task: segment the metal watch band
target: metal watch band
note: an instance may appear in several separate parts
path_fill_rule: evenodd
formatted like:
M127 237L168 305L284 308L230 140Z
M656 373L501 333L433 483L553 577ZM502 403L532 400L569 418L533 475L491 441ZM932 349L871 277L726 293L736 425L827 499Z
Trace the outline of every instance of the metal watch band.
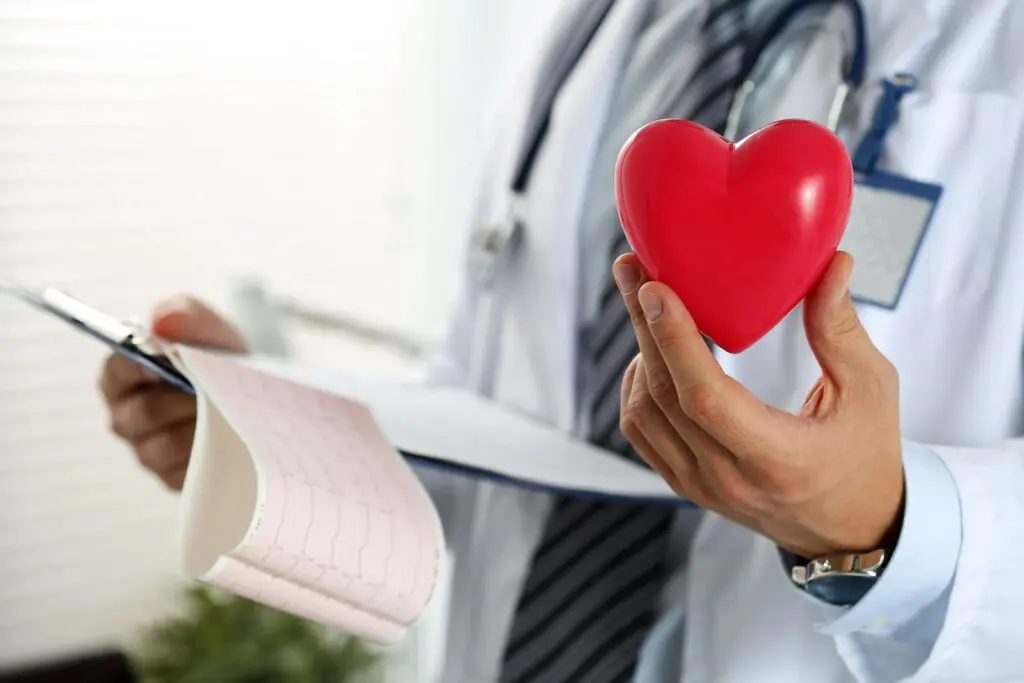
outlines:
M859 601L876 582L888 559L888 554L883 548L860 553L833 553L813 559L803 564L797 564L791 568L791 580L812 595L830 604L838 606L849 606Z

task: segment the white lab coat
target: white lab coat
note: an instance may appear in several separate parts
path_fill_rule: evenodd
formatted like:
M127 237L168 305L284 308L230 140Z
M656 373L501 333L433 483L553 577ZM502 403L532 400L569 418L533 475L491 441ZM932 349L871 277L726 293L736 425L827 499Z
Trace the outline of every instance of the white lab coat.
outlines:
M686 643L680 655L685 683L888 681L907 670L912 681L1024 681L1024 448L1007 440L1024 433L1022 398L1024 343L1024 130L1024 3L1020 0L867 0L870 46L869 83L902 69L917 74L921 87L904 100L901 119L890 138L882 166L918 179L942 182L946 192L897 312L861 307L861 316L875 342L900 370L904 438L932 445L952 472L962 504L963 540L944 628L926 662L909 661L901 645L866 633L835 638L816 633L813 626L825 618L824 609L790 586L771 542L713 515L706 515L691 546L686 591ZM496 374L494 398L567 431L574 426L578 230L583 194L613 85L610 77L625 57L643 0L620 0L560 96L523 213L528 229L525 246L509 276L509 296L500 319L501 345L492 353ZM495 680L515 602L548 507L546 495L429 474L455 558L445 683L488 683ZM798 315L793 315L746 353L721 359L725 368L769 403L796 407L820 372L806 346ZM509 100L475 218L482 224L502 217L527 99L522 89ZM811 49L809 60L772 117L785 114L823 120L833 93L835 61L825 43ZM473 385L469 364L475 353L474 321L481 295L471 275L435 376L441 381ZM868 89L858 106L866 122L875 101Z

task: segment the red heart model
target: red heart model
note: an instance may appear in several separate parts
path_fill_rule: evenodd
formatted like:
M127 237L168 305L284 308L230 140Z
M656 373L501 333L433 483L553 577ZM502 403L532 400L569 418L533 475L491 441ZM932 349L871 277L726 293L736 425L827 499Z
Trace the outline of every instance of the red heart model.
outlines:
M852 201L853 175L850 159L842 142L828 129L810 121L784 120L772 123L734 145L704 126L671 118L654 122L638 130L623 146L616 165L615 184L618 213L627 237L650 277L671 287L686 305L699 329L722 349L732 354L745 350L778 324L809 292L832 260L845 229Z

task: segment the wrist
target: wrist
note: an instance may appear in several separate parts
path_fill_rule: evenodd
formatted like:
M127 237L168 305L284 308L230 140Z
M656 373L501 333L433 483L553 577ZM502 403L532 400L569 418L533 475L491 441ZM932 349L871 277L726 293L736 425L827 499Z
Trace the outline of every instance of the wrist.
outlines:
M840 496L838 504L833 496L823 496L820 502L793 513L792 518L798 522L799 528L789 533L781 533L773 539L778 546L792 553L806 562L819 557L836 554L865 553L882 550L891 555L899 538L902 528L906 501L905 475L901 463L899 469L891 476L876 481L872 494L848 498Z
M860 515L860 519L853 519L858 528L846 533L837 533L834 538L815 538L802 544L788 546L780 544L781 555L793 583L813 597L831 605L848 607L859 602L881 576L894 553L903 525L906 497L905 482L901 468L899 495L894 497L895 502L874 507L874 514ZM870 519L879 517L885 521L872 523Z
M906 507L906 488L904 482L899 502L896 513L878 546L883 549L889 557L892 555L898 543L902 531Z
M816 627L819 632L834 635L847 634L860 631L888 637L935 639L934 620L936 614L944 614L960 551L961 533L961 514L959 496L955 482L940 457L928 447L908 442L904 444L907 495L896 544L869 591L856 603L839 612L829 611L829 622Z

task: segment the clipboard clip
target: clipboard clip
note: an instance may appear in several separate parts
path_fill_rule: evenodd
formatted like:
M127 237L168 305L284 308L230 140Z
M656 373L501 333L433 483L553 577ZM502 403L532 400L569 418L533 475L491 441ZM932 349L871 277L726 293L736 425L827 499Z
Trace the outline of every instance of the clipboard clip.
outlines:
M112 350L154 373L167 383L186 392L194 394L194 388L191 383L170 361L146 328L135 319L122 321L94 309L58 289L49 287L36 291L5 281L0 281L0 292L21 300L32 307L55 317L106 345Z

